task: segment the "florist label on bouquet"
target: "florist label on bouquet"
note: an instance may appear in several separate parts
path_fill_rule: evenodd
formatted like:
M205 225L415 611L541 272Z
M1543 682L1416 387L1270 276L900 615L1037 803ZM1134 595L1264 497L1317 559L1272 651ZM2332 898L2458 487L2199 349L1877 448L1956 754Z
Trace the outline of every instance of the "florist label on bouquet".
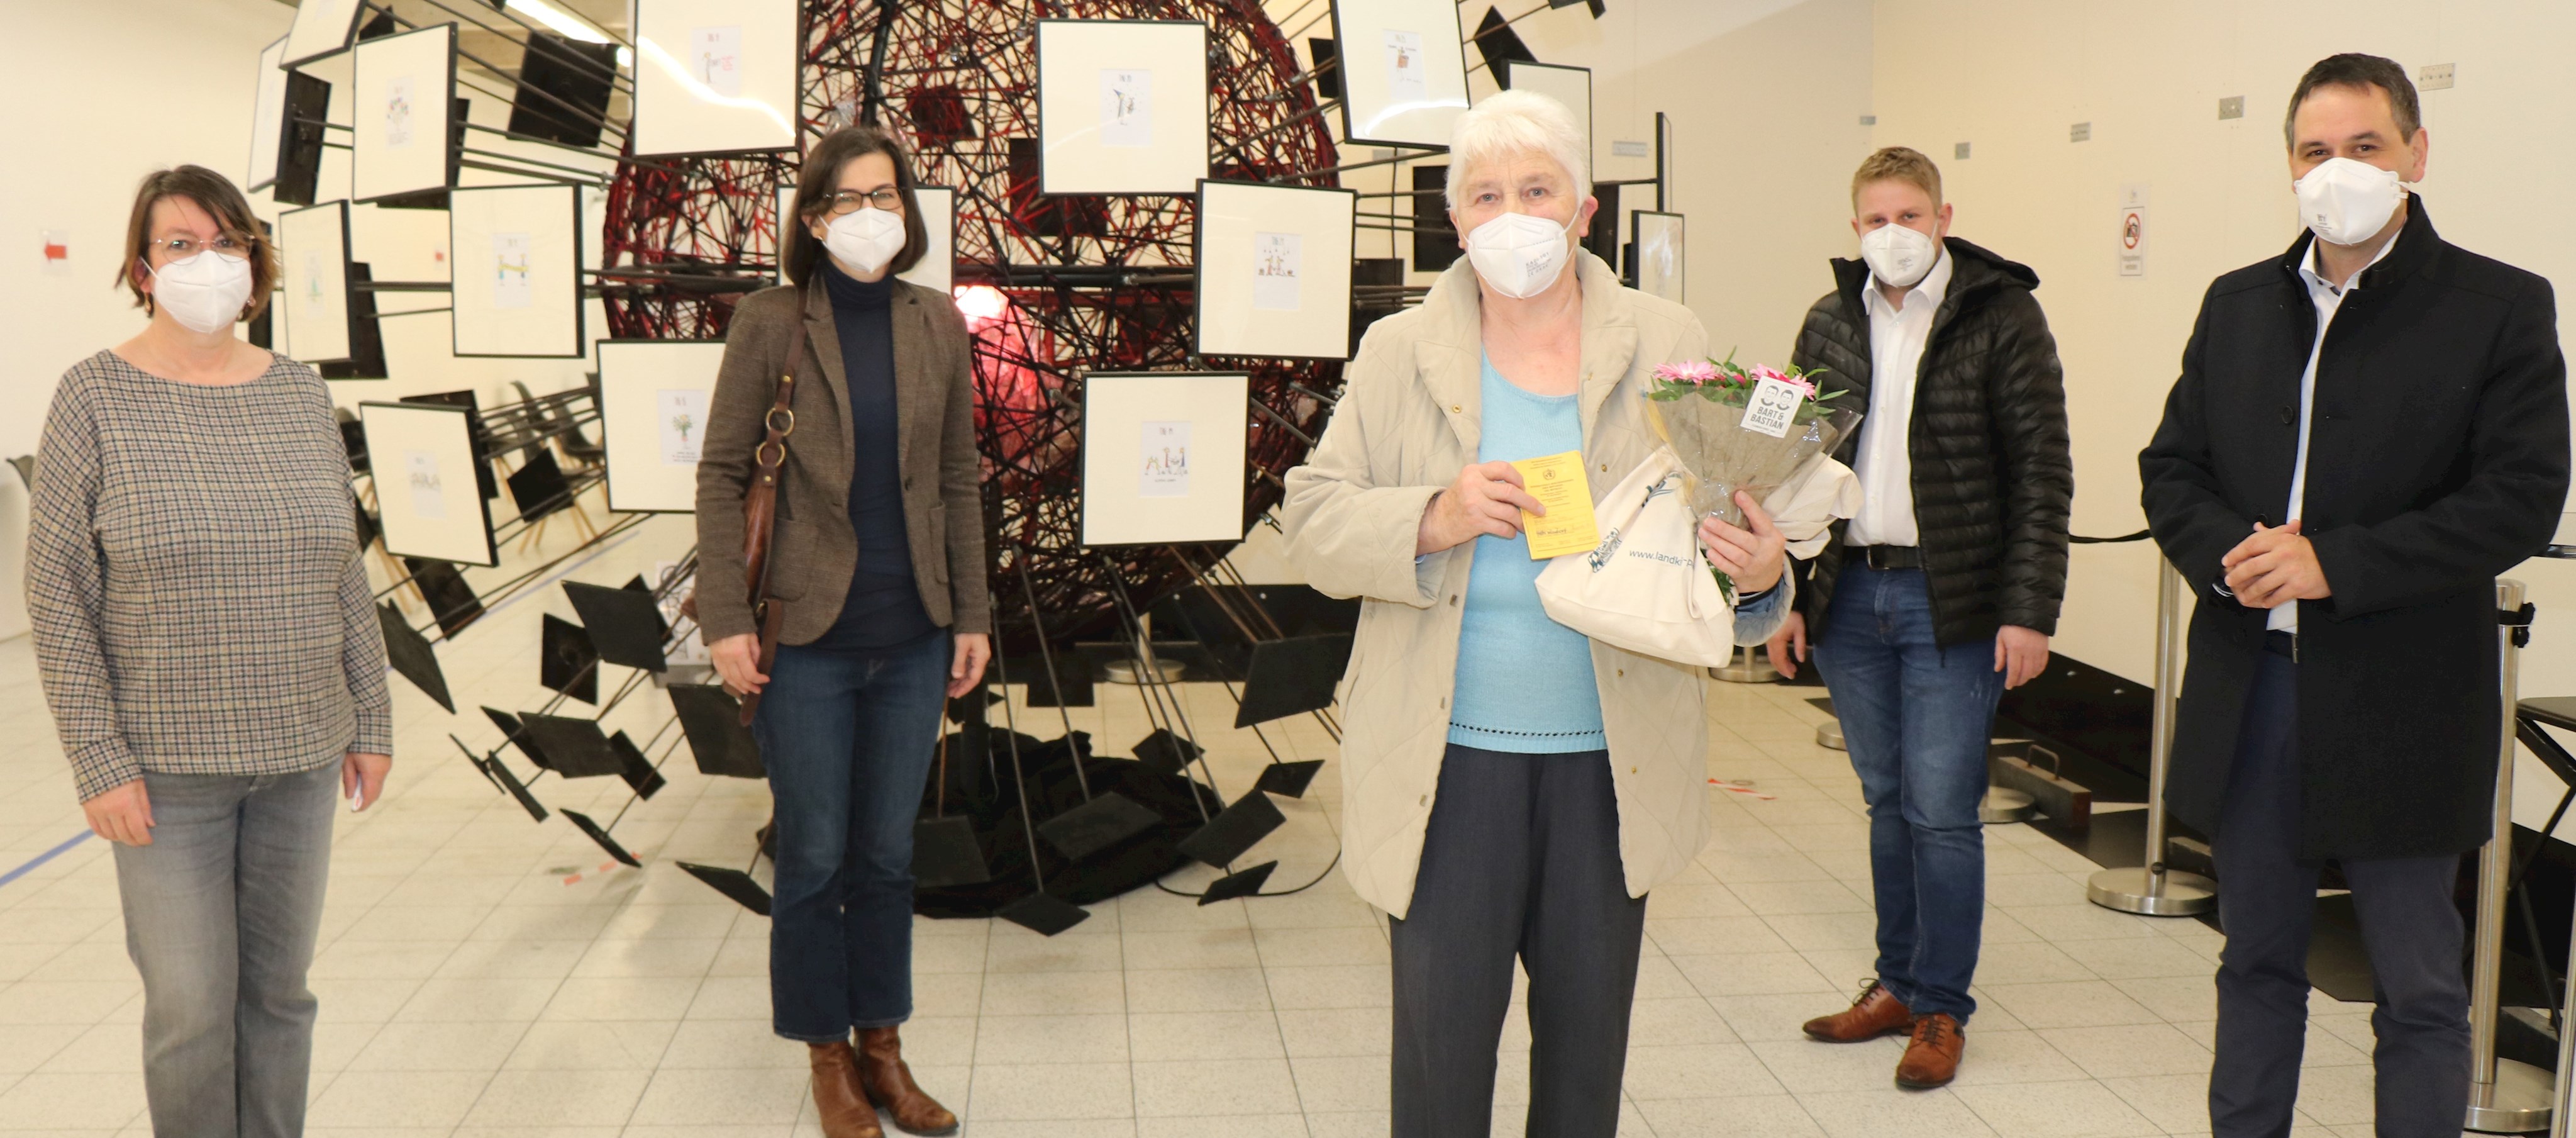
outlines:
M1767 377L1760 380L1749 394L1741 422L1743 429L1756 432L1783 439L1794 424L1798 408L1806 394L1798 387L1780 379Z
M1533 560L1544 560L1572 553L1588 553L1599 547L1600 539L1580 451L1571 451L1512 462L1522 476L1526 490L1548 510L1544 517L1522 511L1522 523Z

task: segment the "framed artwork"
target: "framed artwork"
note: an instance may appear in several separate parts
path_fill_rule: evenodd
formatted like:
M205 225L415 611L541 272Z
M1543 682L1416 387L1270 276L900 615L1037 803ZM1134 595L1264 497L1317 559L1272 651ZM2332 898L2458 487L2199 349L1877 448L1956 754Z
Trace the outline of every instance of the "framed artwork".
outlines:
M548 185L460 188L451 193L449 205L453 354L459 357L577 358L584 355L579 189L571 185Z
M281 65L289 40L282 38L261 51L255 84L254 111L247 176L242 184L246 192L256 192L266 188L277 181L278 160L285 123L288 73Z
M1594 141L1592 98L1592 74L1589 68L1544 64L1518 60L1504 62L1500 80L1507 89L1528 91L1548 96L1565 105L1583 130L1585 160L1589 169L1597 171L1600 164Z
M1082 384L1080 540L1086 546L1240 541L1244 535L1245 460L1250 411L1248 373L1094 373L1085 376Z
M1634 286L1643 292L1677 303L1684 302L1685 267L1684 218L1682 214L1638 209L1631 216L1631 242Z
M363 202L447 188L454 174L450 122L455 90L455 24L440 25L363 41L353 51L351 201Z
M292 358L311 364L345 362L353 359L357 319L348 283L349 207L344 200L281 213L275 227L281 262L279 308L284 309L284 352Z
M697 464L724 348L724 341L606 340L598 341L599 397L609 508L618 512L694 512Z
M1199 188L1194 260L1195 350L1199 355L1348 359L1357 191L1202 180Z
M355 37L359 20L364 13L363 0L311 0L297 6L279 63L280 67L291 67L348 50Z
M1455 0L1333 0L1331 7L1344 94L1343 117L1346 147L1376 143L1446 151L1454 119L1469 106L1462 33Z
M635 52L632 145L637 156L733 153L795 149L799 113L800 8L796 0L633 0Z
M954 287L956 188L940 186L916 186L915 197L922 213L928 240L928 250L912 269L897 275L901 279L946 293ZM794 204L797 187L791 184L779 187L775 217L781 226L795 225ZM782 228L775 234L778 262L775 280L785 284L786 230Z
M1050 20L1037 21L1037 71L1041 194L1054 195L1190 194L1209 171L1208 29L1202 21Z
M359 414L375 483L385 549L396 556L486 566L498 564L487 501L478 488L478 462L472 440L473 411L456 405L372 401L360 403Z

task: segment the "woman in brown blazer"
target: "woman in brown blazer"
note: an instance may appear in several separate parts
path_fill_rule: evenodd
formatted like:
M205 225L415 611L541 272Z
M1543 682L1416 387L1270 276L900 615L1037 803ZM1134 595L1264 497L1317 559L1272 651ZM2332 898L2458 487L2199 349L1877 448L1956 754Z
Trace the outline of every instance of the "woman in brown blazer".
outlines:
M728 691L762 694L754 727L776 800L776 873L771 956L774 1030L810 1044L816 1102L827 1138L879 1138L878 1106L909 1134L948 1134L958 1119L915 1085L901 1057L897 1026L911 1015L912 832L947 699L976 689L991 653L969 334L950 297L894 278L921 258L928 244L907 158L889 133L856 125L826 136L806 157L783 246L788 285L750 294L737 307L712 405L697 493L702 633ZM780 377L793 369L793 425L780 478L767 596L784 613L776 656L766 675L758 669L758 625L746 600L743 499ZM788 358L800 321L804 348Z

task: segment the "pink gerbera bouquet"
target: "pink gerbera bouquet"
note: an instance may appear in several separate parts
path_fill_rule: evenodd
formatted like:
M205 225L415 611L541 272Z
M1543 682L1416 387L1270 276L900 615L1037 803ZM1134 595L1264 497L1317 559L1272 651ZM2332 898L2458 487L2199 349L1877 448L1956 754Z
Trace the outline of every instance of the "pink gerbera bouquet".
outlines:
M1691 475L1685 490L1695 518L1712 513L1731 524L1743 525L1743 514L1732 498L1737 489L1748 491L1758 501L1802 472L1808 464L1833 451L1859 425L1861 410L1837 402L1846 392L1819 393L1814 378L1825 370L1735 364L1731 353L1725 360L1680 361L1657 366L1646 397L1649 422Z

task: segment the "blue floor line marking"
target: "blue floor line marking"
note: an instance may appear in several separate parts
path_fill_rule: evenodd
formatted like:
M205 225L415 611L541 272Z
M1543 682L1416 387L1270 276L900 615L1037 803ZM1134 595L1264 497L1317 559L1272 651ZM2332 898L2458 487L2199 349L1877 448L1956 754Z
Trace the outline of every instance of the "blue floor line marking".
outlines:
M93 836L90 831L83 831L70 839L40 854L23 864L0 875L0 887L4 887Z

